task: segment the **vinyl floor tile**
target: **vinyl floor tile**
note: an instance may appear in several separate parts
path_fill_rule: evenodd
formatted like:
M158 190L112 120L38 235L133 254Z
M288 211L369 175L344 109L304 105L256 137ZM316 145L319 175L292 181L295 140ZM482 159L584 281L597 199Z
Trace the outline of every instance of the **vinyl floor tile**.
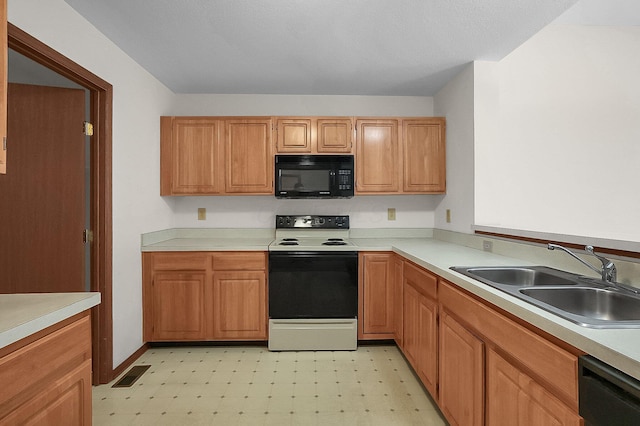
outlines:
M447 424L395 346L360 346L357 351L337 351L269 352L265 347L251 346L222 346L150 348L135 364L152 366L131 388L112 388L110 384L93 387L93 424L97 426L161 425L279 425L367 425L403 426L418 425L437 426Z

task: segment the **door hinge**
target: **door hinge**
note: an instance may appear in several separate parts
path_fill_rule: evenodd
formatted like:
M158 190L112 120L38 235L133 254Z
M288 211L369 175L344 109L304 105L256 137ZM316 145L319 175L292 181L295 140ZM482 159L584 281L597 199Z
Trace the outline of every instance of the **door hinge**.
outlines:
M86 229L84 230L83 231L83 243L85 243L89 242L89 243L93 242L93 231Z
M93 124L89 122L85 121L83 123L83 133L88 136L93 136L94 132Z
M7 150L7 138L5 135L3 138L3 142L2 146L3 144L2 150L5 151Z

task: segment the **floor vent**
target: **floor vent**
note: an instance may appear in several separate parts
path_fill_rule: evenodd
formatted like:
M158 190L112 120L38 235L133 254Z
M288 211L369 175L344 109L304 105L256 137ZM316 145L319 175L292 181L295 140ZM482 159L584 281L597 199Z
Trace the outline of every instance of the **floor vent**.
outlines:
M133 367L119 380L112 386L113 388L122 387L130 387L152 366L148 365L141 365Z

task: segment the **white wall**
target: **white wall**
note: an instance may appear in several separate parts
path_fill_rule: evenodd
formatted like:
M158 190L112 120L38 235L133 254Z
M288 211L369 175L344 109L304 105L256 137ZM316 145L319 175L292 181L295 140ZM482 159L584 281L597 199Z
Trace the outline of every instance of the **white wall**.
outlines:
M435 97L434 102L435 116L445 116L447 120L446 144L447 182L447 194L438 205L435 212L435 227L439 229L470 233L474 218L474 64L470 64L444 87ZM446 209L451 211L451 223L446 222Z
M476 224L481 225L635 242L640 242L640 228L637 223L640 212L640 198L635 187L640 180L640 91L640 27L602 27L550 25L502 60L499 65L499 123L488 123L499 127L500 133L493 139L476 140L476 152L481 151L483 156L476 171Z
M273 228L275 224L275 215L313 214L324 215L350 215L351 228L434 228L434 211L440 196L434 195L410 196L357 196L351 199L329 199L311 200L277 199L273 196L236 196L214 197L182 197L174 202L172 227L180 228L211 227L236 228ZM197 220L197 209L201 207L207 208L207 218L204 222ZM396 221L387 221L387 208L396 208Z
M389 228L434 228L434 210L441 196L433 195L418 196L359 196L346 200L279 200L274 197L239 196L219 197L177 197L173 203L173 227L244 227L255 228L274 227L275 214L350 214L352 228L384 227ZM434 114L432 97L341 96L256 95L177 95L171 110L172 115L263 115L392 116L430 116ZM207 208L207 221L197 221L197 211L199 207ZM387 221L387 211L389 207L396 208L396 221Z
M8 9L7 20L113 85L113 310L114 366L118 365L142 345L142 319L140 241L140 233L169 227L171 219L170 201L159 198L159 116L167 114L174 95L86 21L62 0L11 0Z

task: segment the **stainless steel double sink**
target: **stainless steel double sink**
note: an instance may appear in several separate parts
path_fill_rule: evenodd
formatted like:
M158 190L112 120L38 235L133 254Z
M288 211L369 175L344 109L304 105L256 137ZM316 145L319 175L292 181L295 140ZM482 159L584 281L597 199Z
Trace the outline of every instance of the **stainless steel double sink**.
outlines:
M530 266L516 267L507 266L503 267L451 267L451 269L511 295L581 326L595 328L640 328L640 295L636 294L633 289L625 289L604 281L567 272L544 266Z

